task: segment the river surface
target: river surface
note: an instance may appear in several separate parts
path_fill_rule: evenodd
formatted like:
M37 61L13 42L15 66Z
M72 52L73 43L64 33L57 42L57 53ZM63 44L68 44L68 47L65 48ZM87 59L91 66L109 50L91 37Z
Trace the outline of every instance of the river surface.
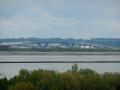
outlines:
M111 61L119 61L120 59L120 55L12 55L6 54L8 55L3 54L5 55L0 55L0 61L61 61L63 60L68 61L66 60L71 61L98 61L96 60L101 61L99 60L108 61L106 60ZM19 70L24 69L32 70L43 69L53 70L61 72L63 72L71 69L71 65L72 67L73 63L0 63L0 73L1 73L5 76L9 78L15 76L13 75L17 75L19 72ZM120 72L120 63L78 63L78 67L81 68L89 68L94 70L99 73L110 72Z

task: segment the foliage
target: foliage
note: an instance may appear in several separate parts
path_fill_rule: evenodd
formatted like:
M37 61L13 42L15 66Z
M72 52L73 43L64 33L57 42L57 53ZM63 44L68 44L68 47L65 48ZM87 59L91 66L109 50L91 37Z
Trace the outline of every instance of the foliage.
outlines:
M13 86L10 87L9 90L38 90L35 88L36 87L31 84L32 83L27 82L23 82L21 83L17 83Z
M0 81L0 90L7 90L8 88L8 82L6 78L1 78Z
M25 69L23 69L19 71L19 75L15 76L12 78L8 80L6 78L0 79L0 90L120 90L120 73L108 73L108 72L103 74L99 74L94 71L90 69L80 69L79 71L77 64L75 64L71 67L73 68L67 72L61 72L61 73L49 70L43 70L41 69L37 70L29 71Z

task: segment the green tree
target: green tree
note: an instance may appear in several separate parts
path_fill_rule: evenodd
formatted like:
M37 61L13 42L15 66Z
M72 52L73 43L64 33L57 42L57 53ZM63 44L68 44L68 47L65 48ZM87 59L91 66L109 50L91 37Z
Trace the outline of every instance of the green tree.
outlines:
M16 78L17 82L24 82L22 81L26 82L30 80L30 72L28 70L24 69L23 69L19 71L19 74Z
M56 76L55 72L46 70L44 71L42 71L41 74L41 81L43 89L44 90L57 90Z
M39 69L40 70L29 71L25 69L20 70L19 75L17 75L10 79L9 80L5 79L0 79L0 90L8 90L7 88L8 86L9 90L120 90L120 73L106 73L102 74L102 75L97 73L93 70L89 69L82 69L78 70L78 66L74 64L72 67L72 68L73 69L68 72L61 72L61 73L49 70L45 70Z
M73 74L75 73L69 72L64 72L66 73L62 73L61 76L61 80L63 81L64 89L65 90L79 90L80 88L80 83L78 79L77 75Z
M87 75L93 74L97 74L94 70L88 69L81 69L79 70L80 74Z
M9 90L37 90L35 86L29 82L20 82L22 83L17 83L13 86L10 87Z
M108 86L110 89L108 90L120 90L120 74L118 73L104 73L103 78L105 82Z
M7 90L8 86L8 82L6 78L1 78L0 81L0 90Z

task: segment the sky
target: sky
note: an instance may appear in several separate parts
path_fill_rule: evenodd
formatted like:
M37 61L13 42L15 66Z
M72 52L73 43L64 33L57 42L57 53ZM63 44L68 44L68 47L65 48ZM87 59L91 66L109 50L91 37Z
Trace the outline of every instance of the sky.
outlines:
M120 0L0 0L0 38L20 38L24 37L25 38L31 37L46 38L120 38Z

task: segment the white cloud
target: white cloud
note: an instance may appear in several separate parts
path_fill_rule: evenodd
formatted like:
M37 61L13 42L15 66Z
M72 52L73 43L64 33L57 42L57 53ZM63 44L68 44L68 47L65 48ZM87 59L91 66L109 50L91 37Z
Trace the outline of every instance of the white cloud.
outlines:
M11 23L8 21L2 21L1 19L0 24L0 28L5 28L11 26Z
M103 3L103 1L97 2L93 1L85 2L88 0L83 1L79 0L74 1L70 0L3 0L2 4L0 4L0 14L4 15L0 18L0 33L1 31L0 36L8 36L8 33L12 33L10 34L12 37L12 34L17 36L18 34L22 36L23 35L38 36L42 36L46 34L49 35L53 36L68 37L86 37L103 36L105 35L101 33L110 33L117 32L117 34L112 35L114 36L118 35L120 31L120 20L119 15L120 17L120 11L119 6L112 5L112 2L110 5L112 6L107 5L108 2Z
M6 30L6 32L8 31L9 32L14 30L15 32L15 30L19 32L18 33L22 31L23 33L26 30L29 34L30 29L33 33L36 30L38 30L38 32L43 32L47 30L48 31L51 33L52 32L56 32L61 33L65 31L69 32L73 32L73 30L77 28L79 26L80 22L80 21L73 18L59 17L53 15L48 13L47 11L43 10L39 7L34 6L36 7L31 6L33 7L26 8L24 11L17 15L13 17L10 18L12 19L4 19L1 21L2 25L1 24L2 28L2 29Z
M119 21L115 19L112 19L108 18L110 19L96 19L94 22L95 27L98 28L109 31L120 32L120 21Z
M107 18L118 18L120 15L120 8L105 8L103 12L103 16Z

